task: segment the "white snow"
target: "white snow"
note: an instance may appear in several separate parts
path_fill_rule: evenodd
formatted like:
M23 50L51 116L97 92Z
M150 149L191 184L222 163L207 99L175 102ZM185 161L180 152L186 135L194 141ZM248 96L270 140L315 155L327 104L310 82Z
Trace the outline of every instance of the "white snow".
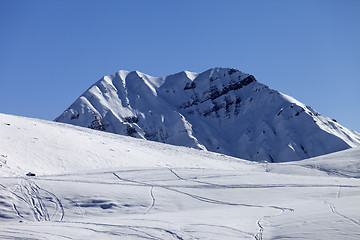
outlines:
M245 159L258 161L281 162L304 159L338 151L353 147L360 146L360 135L342 126L330 118L325 117L291 97L269 88L265 85L257 82L253 76L234 69L224 68L214 68L201 73L194 73L186 71L163 77L154 77L135 71L131 72L123 71L103 78L93 85L68 108L56 121L129 136L176 145L191 147L197 149L203 149Z
M58 123L0 114L0 239L279 239L360 239L360 213L359 209L360 195L360 147L315 158L285 163L251 162L215 153L174 146ZM29 172L37 176L25 176Z

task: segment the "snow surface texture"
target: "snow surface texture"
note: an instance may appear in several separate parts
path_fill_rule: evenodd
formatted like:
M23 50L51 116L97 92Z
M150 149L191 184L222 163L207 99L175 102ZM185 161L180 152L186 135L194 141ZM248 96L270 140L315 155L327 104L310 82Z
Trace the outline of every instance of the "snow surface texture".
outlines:
M298 160L326 154L346 149L360 145L360 134L345 128L332 119L322 116L311 108L280 92L270 89L265 85L260 83L251 75L243 73L235 69L214 68L199 74L185 71L177 74L164 77L152 77L136 71L131 72L121 71L109 76L105 76L92 86L81 96L62 114L55 121L67 123L113 133L176 145L212 151L249 160L275 162Z
M0 114L0 239L256 239L360 239L360 148L355 148L311 159L284 163L251 162L215 153L170 145L102 132L65 124ZM37 175L32 177L25 176L29 171Z

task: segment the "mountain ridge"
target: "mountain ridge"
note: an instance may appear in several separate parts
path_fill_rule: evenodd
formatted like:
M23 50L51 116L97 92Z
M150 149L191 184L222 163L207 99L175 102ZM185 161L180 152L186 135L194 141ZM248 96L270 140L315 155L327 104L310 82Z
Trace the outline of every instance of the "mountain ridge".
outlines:
M259 161L280 162L304 159L342 150L360 145L360 135L354 131L348 130L332 119L322 116L310 107L257 81L254 76L232 68L213 68L201 73L194 73L185 71L162 77L153 77L137 71L132 72L121 70L114 74L102 78L93 85L86 91L66 110L55 121L62 122L109 132L177 145L186 146L220 153L245 159Z

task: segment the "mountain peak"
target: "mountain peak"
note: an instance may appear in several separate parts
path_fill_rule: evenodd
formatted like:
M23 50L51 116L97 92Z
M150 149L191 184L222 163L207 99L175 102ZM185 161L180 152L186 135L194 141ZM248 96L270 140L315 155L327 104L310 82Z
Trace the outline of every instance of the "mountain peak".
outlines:
M162 77L153 77L137 71L120 71L115 74L104 77L91 87L81 96L62 114L55 120L58 121L109 132L177 145L212 151L246 159L260 161L279 162L303 159L337 151L360 145L360 135L345 128L331 119L321 115L311 108L284 94L272 89L256 80L254 76L232 68L225 68L215 67L201 73L196 73L185 71Z

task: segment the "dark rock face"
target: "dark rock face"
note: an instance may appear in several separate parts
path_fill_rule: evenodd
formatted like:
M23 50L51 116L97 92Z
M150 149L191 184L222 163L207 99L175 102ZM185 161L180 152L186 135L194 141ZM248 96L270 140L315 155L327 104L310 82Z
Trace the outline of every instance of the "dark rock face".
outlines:
M99 116L95 116L95 118L90 124L88 127L92 129L97 130L103 131L106 129L103 126L103 125L98 117Z

